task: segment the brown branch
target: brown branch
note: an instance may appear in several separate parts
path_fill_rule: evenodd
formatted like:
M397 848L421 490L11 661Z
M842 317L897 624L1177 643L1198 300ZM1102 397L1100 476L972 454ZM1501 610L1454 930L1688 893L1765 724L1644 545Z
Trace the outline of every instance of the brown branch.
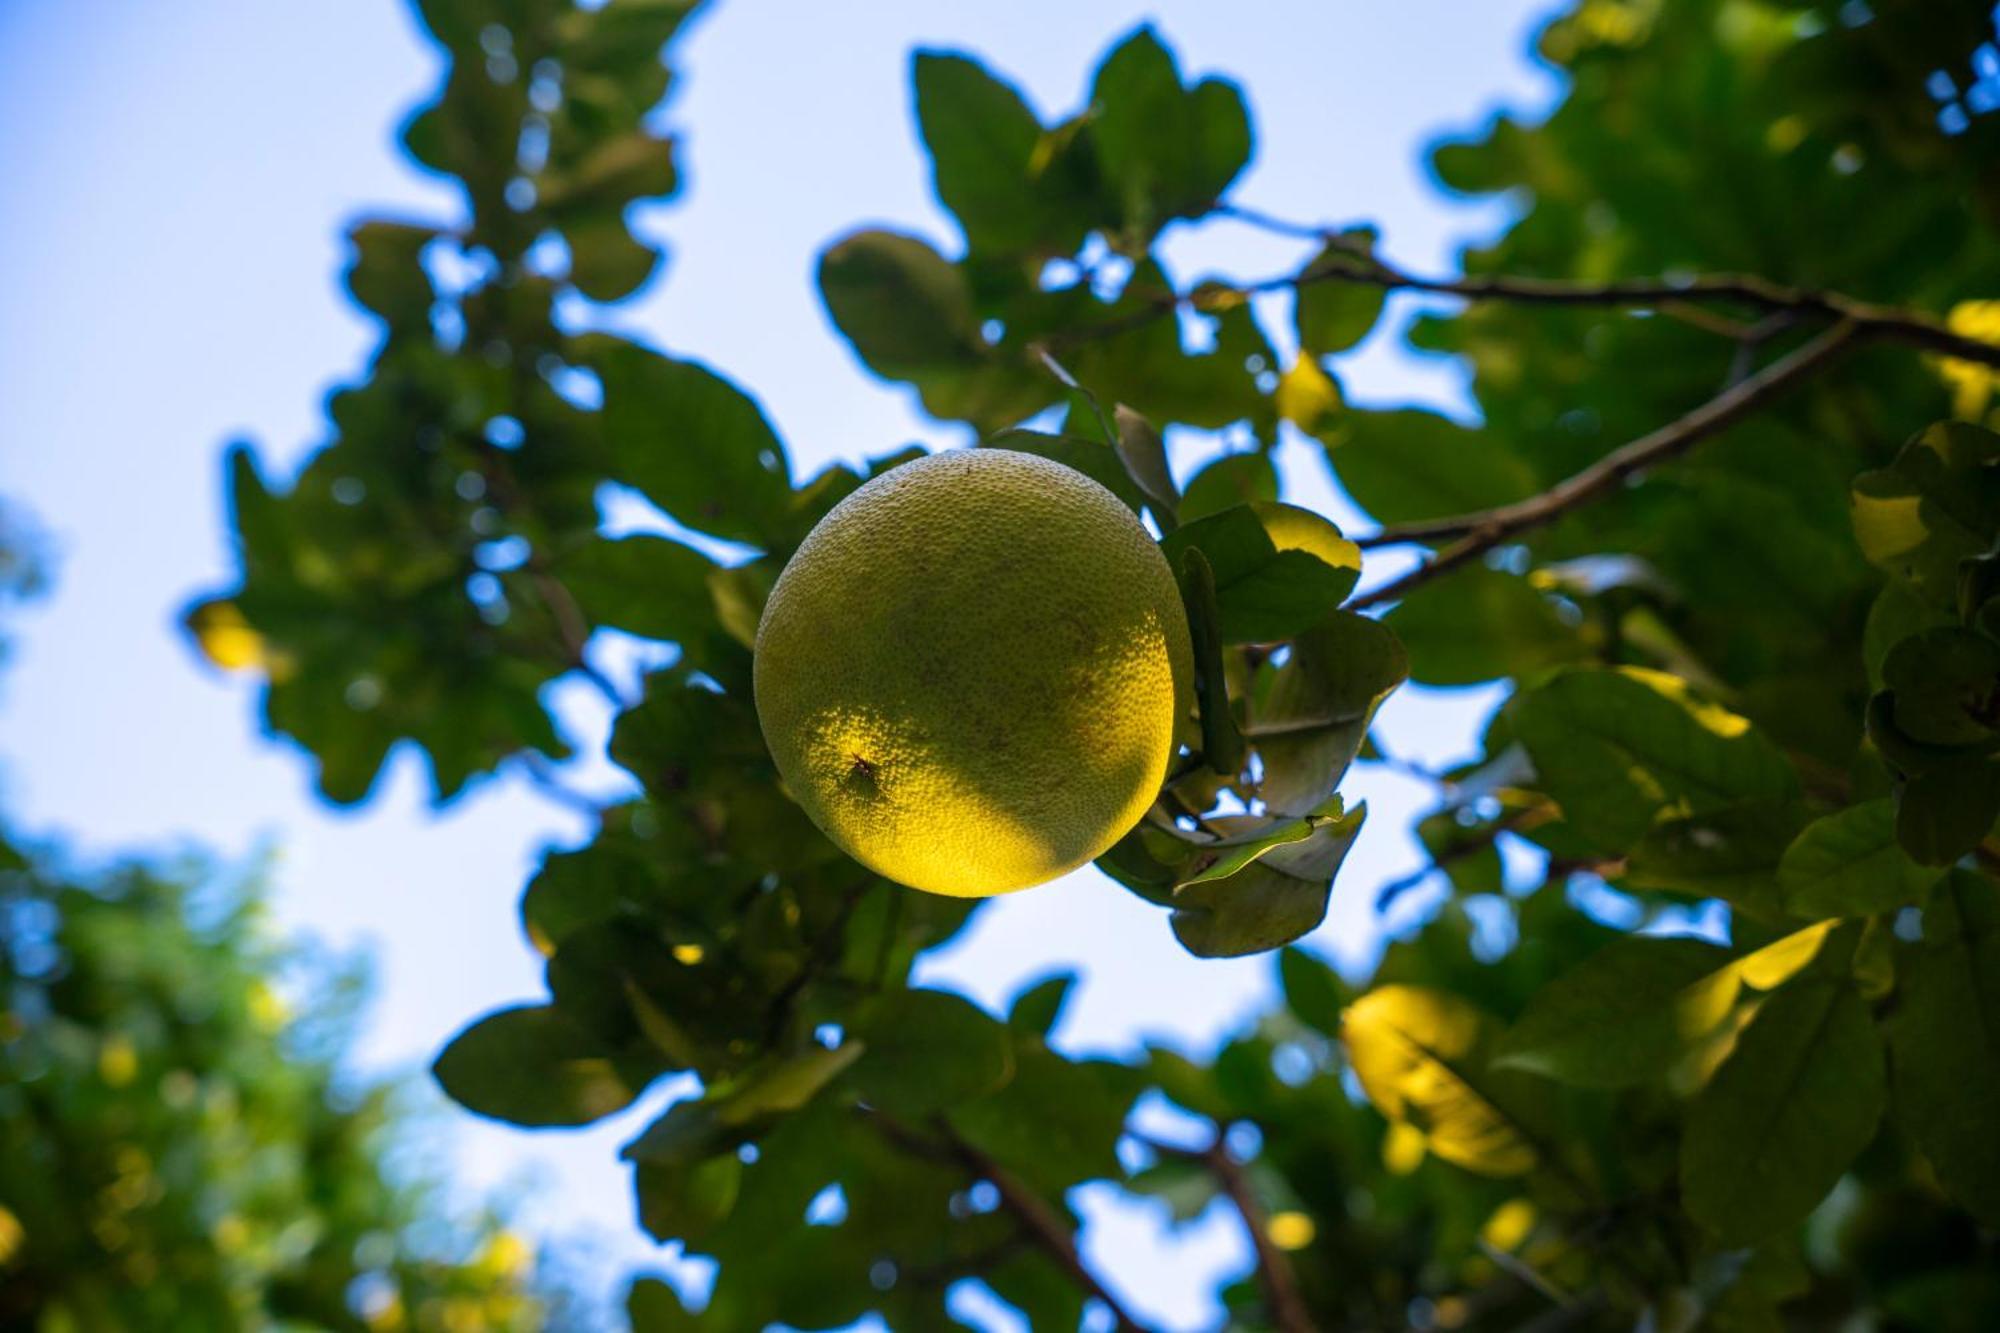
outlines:
M1844 321L1675 421L1625 445L1545 492L1519 502L1461 516L1394 526L1357 541L1364 547L1447 540L1452 542L1414 570L1348 602L1349 609L1359 609L1398 599L1416 587L1472 560L1517 535L1542 526L1650 468L1675 457L1759 409L1831 362L1860 336L1855 324Z
M1768 315L1783 314L1849 323L1862 336L1899 342L1957 359L2000 368L2000 344L1956 333L1935 317L1903 308L1868 302L1839 292L1790 286L1753 275L1715 274L1676 278L1632 279L1598 283L1501 275L1474 275L1446 278L1420 276L1389 264L1331 228L1296 224L1232 204L1211 211L1282 235L1320 241L1338 251L1301 272L1254 281L1234 289L1241 296L1269 294L1323 282L1347 282L1461 298L1470 301L1497 300L1520 304L1653 309L1737 338L1745 326L1719 325L1695 312L1702 303L1734 304ZM1145 325L1195 301L1191 294L1174 293L1122 317L1047 339L1052 347L1110 337Z
M1242 1164L1229 1155L1219 1126L1214 1141L1206 1150L1191 1149L1141 1136L1140 1143L1159 1155L1197 1162L1206 1167L1239 1215L1252 1243L1258 1280L1277 1333L1316 1333L1317 1327L1300 1294L1296 1278L1288 1256L1269 1237L1269 1219Z
M1084 1262L1075 1241L1073 1230L1054 1208L995 1159L965 1139L940 1118L932 1123L937 1139L922 1135L882 1112L868 1112L868 1118L893 1144L917 1156L955 1162L976 1178L994 1185L1002 1207L1021 1224L1029 1240L1088 1296L1104 1304L1120 1333L1150 1333L1146 1326L1137 1321Z

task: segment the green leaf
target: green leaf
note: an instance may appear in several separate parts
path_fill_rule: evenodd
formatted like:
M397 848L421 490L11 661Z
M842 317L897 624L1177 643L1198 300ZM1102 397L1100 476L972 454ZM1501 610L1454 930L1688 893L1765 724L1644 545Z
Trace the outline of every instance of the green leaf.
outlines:
M660 259L658 252L632 234L620 214L614 213L582 217L566 225L563 232L570 256L569 279L584 296L598 302L616 302L632 295L649 280Z
M1989 835L2000 815L2000 762L1982 758L1964 758L1940 765L1908 780L1897 799L1896 829L1898 842L1920 865L1944 867L1973 852Z
M1078 155L1064 151L1061 134L1046 133L1019 91L965 55L923 49L913 59L913 80L919 129L931 160L933 182L939 199L958 219L971 249L1068 255L1080 244L1094 217L1092 182L1078 170Z
M1401 638L1410 655L1411 678L1421 684L1443 686L1475 684L1502 677L1529 680L1553 668L1586 659L1591 655L1589 640L1559 612L1557 603L1525 578L1493 569L1472 567L1414 589L1382 619Z
M1798 800L1787 798L1747 800L1690 814L1663 816L1630 851L1618 882L1625 889L1671 892L1699 898L1720 898L1763 919L1777 918L1783 910L1777 876L1781 860L1806 822L1806 813Z
M1566 819L1580 834L1609 851L1627 850L1644 836L1662 811L1673 805L1695 814L1740 801L1796 796L1797 778L1781 752L1739 716L1697 698L1679 678L1637 667L1606 670L1570 670L1516 699L1509 713L1514 732L1534 762L1541 788L1561 805Z
M1940 1184L1988 1227L2000 1227L2000 890L1976 872L1954 869L1924 912L1922 940L1898 949L1899 1002L1889 1030L1896 1114L1936 1169Z
M1256 502L1276 502L1279 494L1278 477L1269 455L1261 451L1225 455L1209 464L1191 478L1180 500L1178 515L1180 522L1190 523L1236 506Z
M1494 1065L1527 1070L1579 1086L1615 1088L1663 1077L1676 1059L1720 1024L1735 1002L1741 979L1727 951L1696 939L1637 936L1613 941L1533 994L1526 1009L1497 1045Z
M1300 347L1314 357L1347 351L1367 336L1381 317L1388 291L1379 284L1320 275L1363 266L1364 262L1355 253L1356 248L1371 252L1378 236L1373 228L1361 227L1339 233L1346 245L1328 244L1300 273L1296 289L1295 318Z
M1252 140L1248 111L1237 85L1214 77L1185 88L1173 56L1149 26L1142 26L1110 53L1099 67L1093 83L1091 132L1105 177L1120 202L1126 226L1142 249L1145 240L1170 220L1204 214L1217 202L1250 159Z
M618 539L595 539L553 563L553 572L593 624L609 626L638 636L666 641L684 642L701 637L715 625L715 612L707 584L715 564L694 549L669 539L645 534Z
M1863 634L1863 655L1871 690L1883 689L1882 668L1891 650L1907 639L1924 631L1954 623L1950 612L1926 600L1911 584L1899 579L1885 581L1871 606Z
M1292 641L1289 659L1281 665L1264 664L1253 683L1244 734L1255 744L1264 769L1258 793L1271 811L1287 815L1311 809L1335 790L1362 744L1377 707L1407 676L1407 658L1398 638L1377 620L1341 610Z
M740 1074L709 1087L704 1097L677 1102L620 1150L622 1159L637 1163L682 1167L708 1159L749 1139L783 1118L803 1109L865 1054L860 1043L848 1042L835 1049L812 1047L790 1055L771 1055Z
M1133 1069L1105 1060L1070 1060L1049 1049L1040 1039L1016 1034L1013 1055L1014 1077L998 1090L948 1110L949 1122L968 1140L1048 1196L1056 1197L1086 1180L1117 1177L1123 1174L1116 1151L1126 1116L1142 1084Z
M677 1291L662 1279L641 1276L631 1284L626 1301L626 1314L632 1333L680 1333L701 1328L700 1319L688 1312Z
M1164 529L1170 530L1176 525L1178 494L1171 477L1161 434L1144 416L1120 403L1113 412L1117 433L1117 453L1126 471L1142 493Z
M1365 820L1365 804L1348 813L1337 796L1303 818L1261 825L1199 851L1172 891L1172 928L1183 946L1199 957L1234 957L1270 950L1298 939L1324 921L1333 879Z
M603 434L616 473L682 525L723 538L763 545L781 543L789 536L791 489L784 448L755 401L723 377L694 362L673 360L638 346L602 336L590 345L590 359L604 382Z
M1195 689L1198 705L1205 762L1212 771L1229 777L1240 772L1245 758L1243 739L1231 709L1224 666L1214 574L1201 549L1189 546L1173 562L1189 623L1196 674Z
M1801 917L1865 916L1919 903L1937 877L1937 871L1918 864L1896 843L1894 802L1885 799L1861 803L1815 821L1787 848L1778 867L1778 881L1788 911Z
M551 1006L521 1006L490 1013L456 1035L434 1063L432 1073L441 1087L455 1102L480 1115L528 1127L585 1125L621 1110L635 1099L658 1070L658 1065L618 1060L593 1037Z
M355 254L344 276L350 292L359 304L380 317L392 334L429 336L432 310L438 296L422 263L422 252L439 234L434 228L384 220L368 220L355 224L348 233Z
M679 188L673 141L639 129L599 142L578 161L544 171L536 180L536 203L554 216L566 219L619 210L636 199L669 197Z
M1352 1068L1372 1104L1389 1120L1421 1131L1428 1152L1477 1174L1502 1177L1524 1174L1541 1160L1535 1136L1528 1126L1534 1094L1518 1073L1488 1068L1488 1056L1498 1035L1498 1022L1471 1003L1447 992L1415 986L1378 986L1346 1009L1341 1031Z
M1160 543L1170 562L1179 567L1184 551L1199 549L1212 571L1221 615L1219 629L1226 643L1271 642L1295 636L1327 617L1351 591L1360 573L1360 551L1329 521L1308 509L1272 502L1254 502L1188 523L1168 534Z
M817 272L821 295L834 322L869 369L886 378L923 381L928 377L963 373L977 365L984 352L964 275L925 241L907 234L875 230L855 232L832 245L822 254Z
M1090 438L1020 429L1009 429L982 440L980 447L1003 449L1031 454L1064 464L1103 486L1136 513L1146 504L1146 497L1125 468L1116 452L1107 444Z
M1883 685L1894 697L1894 719L1901 732L1920 744L1946 747L1971 746L1988 747L2000 742L1995 723L2000 723L2000 643L1967 629L1946 627L1927 630L1902 640L1887 654L1882 667Z
M643 1229L660 1244L678 1241L693 1247L730 1216L740 1188L743 1166L734 1153L726 1153L693 1162L638 1162L633 1173L638 1218Z
M1008 1026L1015 1031L1046 1037L1060 1020L1065 1005L1077 979L1076 973L1067 971L1054 974L1024 989L1014 1000L1007 1019Z
M984 1095L1003 1085L1014 1071L1006 1026L958 994L936 990L910 989L889 994L867 1006L850 1031L866 1048L852 1070L852 1083L865 1100L887 1111L923 1116Z
M1303 949L1293 947L1282 950L1279 956L1279 972L1286 1005L1300 1021L1328 1036L1339 1036L1341 1013L1349 998L1346 986L1331 966Z
M1933 606L1955 608L1960 561L1986 553L2000 530L2000 469L1992 465L2000 456L2000 436L1969 423L1947 422L1933 425L1906 443L1889 467L1859 475L1853 484L1851 512L1855 536L1870 562L1909 581Z
M1868 1007L1845 978L1811 972L1771 994L1738 1038L1734 1049L1690 1108L1679 1161L1682 1197L1690 1214L1730 1246L1750 1244L1798 1223L1827 1195L1847 1166L1873 1136L1884 1104L1883 1056Z
M1386 524L1458 515L1524 499L1539 489L1534 471L1509 443L1486 432L1471 430L1435 413L1413 409L1344 415L1326 440L1330 461L1346 494L1377 521Z

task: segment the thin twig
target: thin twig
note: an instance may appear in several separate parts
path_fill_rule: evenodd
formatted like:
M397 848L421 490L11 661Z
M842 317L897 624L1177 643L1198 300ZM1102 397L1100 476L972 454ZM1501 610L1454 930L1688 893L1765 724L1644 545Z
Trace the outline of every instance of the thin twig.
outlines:
M1476 1242L1483 1255L1496 1266L1548 1299L1557 1307L1566 1308L1573 1303L1572 1297L1520 1257L1495 1245L1482 1237Z
M1345 282L1455 297L1471 301L1493 300L1536 305L1662 309L1672 306L1677 316L1701 323L1690 311L1700 303L1733 304L1764 312L1848 322L1862 336L1900 342L1959 360L2000 368L2000 344L1956 333L1940 320L1920 312L1869 302L1838 292L1790 286L1753 275L1719 274L1621 280L1597 283L1503 275L1468 275L1444 278L1414 274L1386 262L1330 229L1288 222L1230 204L1213 211L1294 238L1319 240L1346 253L1322 257L1302 272L1274 276L1235 287L1241 296L1277 293L1323 282ZM1047 341L1054 347L1115 336L1145 325L1193 301L1191 294L1173 293L1115 320L1068 331Z
M1269 1236L1269 1219L1242 1164L1229 1154L1219 1126L1214 1140L1207 1149L1192 1149L1143 1136L1135 1136L1141 1144L1158 1155L1200 1163L1209 1171L1242 1220L1251 1241L1259 1284L1268 1304L1273 1325L1279 1333L1315 1333L1317 1327L1300 1294L1295 1273L1285 1252L1277 1247Z
M1364 547L1450 540L1451 544L1414 570L1348 602L1350 610L1397 600L1419 585L1472 560L1517 535L1545 525L1624 481L1676 456L1755 411L1831 362L1859 336L1855 324L1843 321L1750 378L1730 388L1670 424L1629 443L1544 492L1523 501L1467 515L1393 526L1356 542Z
M1083 1261L1070 1226L1055 1209L998 1162L939 1119L930 1125L937 1138L918 1133L882 1112L870 1112L867 1116L892 1143L916 1156L954 1161L977 1179L993 1184L1002 1206L1022 1225L1028 1237L1088 1296L1104 1304L1120 1333L1151 1333L1134 1318Z

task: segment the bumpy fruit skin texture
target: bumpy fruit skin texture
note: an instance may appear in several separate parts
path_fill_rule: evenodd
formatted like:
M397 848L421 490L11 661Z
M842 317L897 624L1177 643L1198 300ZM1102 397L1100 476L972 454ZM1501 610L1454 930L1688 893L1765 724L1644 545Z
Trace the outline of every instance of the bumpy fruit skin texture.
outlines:
M897 468L863 485L817 524L778 579L762 615L755 651L755 698L764 735L790 794L837 845L871 869L910 887L956 896L988 896L1040 884L1094 859L1136 824L1156 796L1175 749L1176 728L1191 708L1193 669L1189 631L1172 571L1143 526L1109 491L1069 467L1023 453L987 448L939 453Z

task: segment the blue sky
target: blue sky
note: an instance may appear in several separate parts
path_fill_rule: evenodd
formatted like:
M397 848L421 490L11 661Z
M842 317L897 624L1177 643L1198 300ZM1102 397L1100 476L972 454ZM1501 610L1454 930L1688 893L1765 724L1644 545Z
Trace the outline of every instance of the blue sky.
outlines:
M579 837L580 821L507 778L437 812L420 759L400 753L369 804L344 813L316 801L300 754L257 733L252 685L208 671L178 639L172 618L190 595L228 582L219 451L230 438L253 439L267 472L285 476L323 436L323 394L359 369L374 334L339 290L342 222L363 210L450 218L456 200L401 159L392 132L441 65L397 0L179 0L174 5L0 3L0 413L0 493L26 502L57 541L57 594L21 620L15 664L0 682L0 805L23 832L68 835L88 854L201 844L233 858L274 846L279 919L334 943L374 949L381 982L360 1055L370 1069L414 1068L471 1015L540 990L539 966L515 930L515 896L543 846ZM893 223L953 248L956 235L932 198L908 109L907 52L917 44L969 48L1020 82L1045 114L1075 107L1101 50L1140 19L1153 18L1190 70L1234 75L1248 87L1260 139L1237 200L1304 221L1377 221L1393 258L1423 269L1449 268L1458 245L1503 223L1501 207L1446 199L1428 179L1419 150L1438 133L1472 128L1502 105L1533 114L1558 92L1527 49L1545 0L1245 1L1018 0L1008 5L720 0L677 47L683 79L666 119L683 133L688 192L639 216L672 250L662 276L641 298L592 316L714 365L757 392L802 472L906 443L961 442L919 416L909 395L867 377L831 330L811 286L813 259L828 238L861 222ZM1086 973L1059 1037L1073 1049L1128 1051L1143 1037L1207 1047L1271 995L1270 961L1200 962L1180 953L1159 913L1088 870L992 907L966 941L927 963L928 974L994 1004L1056 966ZM452 1154L468 1192L533 1175L545 1185L528 1214L535 1226L600 1238L604 1270L654 1253L635 1232L615 1147L659 1104L658 1094L622 1120L581 1133L528 1135L448 1114ZM1202 1322L1213 1277L1246 1262L1241 1238L1219 1214L1169 1242L1154 1214L1089 1198L1088 1248L1139 1310L1176 1328ZM1404 832L1419 794L1394 774L1364 768L1347 783L1374 811L1313 947L1354 963L1372 950L1371 889L1415 862ZM1391 321L1342 368L1352 398L1462 407L1462 385L1449 366L1400 351L1391 335L1415 306L1399 297ZM1482 693L1405 693L1384 712L1383 733L1406 754L1444 759L1462 751L1488 700ZM1297 261L1299 248L1228 223L1170 237L1177 272L1274 273ZM1296 439L1282 453L1288 497L1344 516L1322 463ZM604 722L581 690L558 696L566 724L588 740Z

